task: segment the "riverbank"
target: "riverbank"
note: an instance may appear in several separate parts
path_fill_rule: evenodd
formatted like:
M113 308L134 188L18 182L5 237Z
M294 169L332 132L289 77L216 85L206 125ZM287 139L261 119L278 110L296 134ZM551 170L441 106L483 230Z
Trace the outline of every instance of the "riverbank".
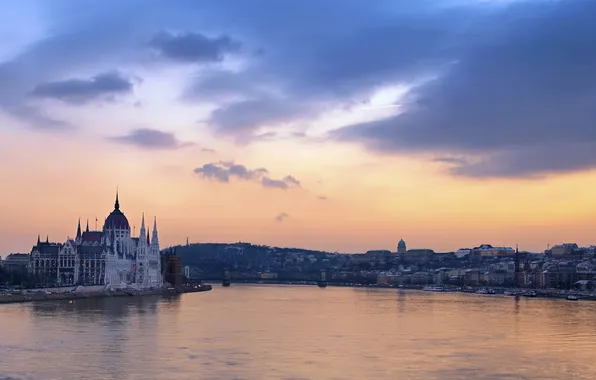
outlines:
M76 291L50 292L43 289L27 290L23 292L12 292L0 294L0 304L61 300L72 301L79 299L94 298L125 297L134 297L156 295L170 296L185 293L203 292L212 290L212 285L195 285L193 286L174 288L166 288L143 290L136 290L130 289L109 291L111 290L93 291Z
M434 287L426 285L406 285L394 286L383 284L370 284L350 283L328 282L326 286L333 287L381 288L404 290L412 290L438 292L456 292L488 296L513 296L529 298L542 298L557 299L580 300L596 301L596 291L544 289L529 289L472 287ZM295 281L273 280L239 280L232 282L232 286L236 284L282 285L290 285L317 286L317 281ZM427 288L433 288L431 291Z

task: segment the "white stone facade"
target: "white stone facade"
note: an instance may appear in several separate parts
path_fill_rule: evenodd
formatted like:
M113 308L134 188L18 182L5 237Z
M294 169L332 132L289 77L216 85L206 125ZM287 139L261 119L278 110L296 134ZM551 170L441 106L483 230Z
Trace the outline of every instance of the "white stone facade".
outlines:
M49 285L53 283L60 285L76 284L89 285L103 285L108 288L124 288L131 287L139 289L155 288L163 285L157 224L155 218L152 233L145 227L145 219L143 214L138 238L131 236L131 230L126 216L120 211L118 195L116 195L115 209L107 218L101 231L90 231L88 225L85 231L81 233L80 220L75 240L68 240L63 244L38 241L31 251L31 272L40 279L41 283Z

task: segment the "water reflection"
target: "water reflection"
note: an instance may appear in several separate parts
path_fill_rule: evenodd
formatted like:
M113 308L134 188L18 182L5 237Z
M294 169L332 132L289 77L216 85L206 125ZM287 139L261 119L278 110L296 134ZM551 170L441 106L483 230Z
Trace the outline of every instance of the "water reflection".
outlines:
M191 294L169 299L156 297L78 300L74 303L56 302L0 306L0 323L5 327L0 345L0 377L44 379L208 379L359 379L372 377L376 379L414 378L473 379L517 378L536 379L596 379L596 369L592 354L596 348L596 332L590 328L596 312L596 303L548 300L467 294L422 292L409 290L329 288L322 292L317 287L267 286L233 286L221 291Z
M153 313L157 312L157 306L160 300L158 296L150 297L124 297L96 298L69 300L52 301L33 303L29 309L34 317L41 318L52 318L57 315L63 318L76 318L82 321L95 322L108 318L112 323L119 323L126 319L130 313L136 314ZM179 303L179 298L173 298L171 304Z

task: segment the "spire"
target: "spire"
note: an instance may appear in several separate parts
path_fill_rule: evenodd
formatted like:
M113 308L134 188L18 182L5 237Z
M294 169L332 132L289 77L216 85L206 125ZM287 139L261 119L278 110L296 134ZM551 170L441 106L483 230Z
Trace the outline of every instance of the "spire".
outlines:
M47 235L46 239L46 243L49 243L49 235Z
M154 217L154 221L153 232L152 237L151 244L156 245L160 244L159 243L158 238L158 234L156 221L156 217Z
M87 232L89 232L89 222L87 218L86 231Z
M116 206L114 206L116 210L119 210L120 205L119 204L118 187L117 189L116 196L115 205Z
M139 233L139 239L144 239L146 234L147 234L146 230L145 223L144 213L142 213L142 218L141 225Z
M40 235L38 234L37 244L39 245L40 243Z
M150 245L150 240L149 231L147 231L146 240L147 238L147 245Z
M80 219L79 217L78 224L76 238L76 239L80 239L81 237L81 232Z

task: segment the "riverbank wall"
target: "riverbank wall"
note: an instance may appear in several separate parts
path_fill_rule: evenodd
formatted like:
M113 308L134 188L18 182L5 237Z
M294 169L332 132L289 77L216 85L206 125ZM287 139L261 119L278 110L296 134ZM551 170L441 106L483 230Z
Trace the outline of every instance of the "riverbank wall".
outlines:
M73 290L71 286L69 289L63 288L49 289L39 289L0 294L0 304L31 302L59 300L73 301L78 299L97 298L122 297L132 297L158 295L170 296L185 293L209 291L212 290L211 285L196 285L198 286L175 288L165 288L142 290L104 290L104 286L94 287L78 287Z

